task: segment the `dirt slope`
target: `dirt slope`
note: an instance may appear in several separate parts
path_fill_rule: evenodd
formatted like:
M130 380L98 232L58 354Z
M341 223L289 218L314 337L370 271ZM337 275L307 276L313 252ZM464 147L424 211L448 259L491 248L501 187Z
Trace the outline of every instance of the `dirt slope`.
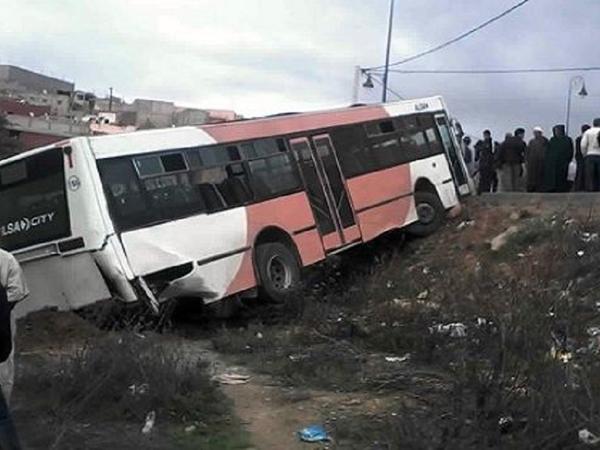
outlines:
M576 431L585 427L600 434L600 417L593 412L584 391L600 394L600 384L587 377L599 364L587 330L600 321L593 293L600 282L600 253L594 236L599 228L588 207L570 207L538 201L504 206L469 203L462 216L448 223L439 233L424 240L408 241L394 233L308 271L306 291L283 307L274 308L257 302L249 304L234 321L220 322L205 317L175 323L173 329L160 337L158 347L182 351L184 361L204 361L210 377L233 373L250 376L246 384L218 386L231 401L228 423L241 425L249 433L248 440L205 442L211 431L198 423L203 443L189 447L218 449L253 448L264 450L319 448L359 449L432 448L530 448L535 441L537 448L576 448L579 444ZM68 354L86 342L106 335L75 316L46 313L21 324L19 347L22 361L42 355ZM310 424L325 424L333 439L332 443L312 445L300 443L295 432ZM513 225L521 231L499 252L491 252L489 241ZM17 402L28 417L40 413L22 406L29 387L17 384ZM118 436L105 432L102 445L119 448ZM129 430L132 440L139 433L137 424Z

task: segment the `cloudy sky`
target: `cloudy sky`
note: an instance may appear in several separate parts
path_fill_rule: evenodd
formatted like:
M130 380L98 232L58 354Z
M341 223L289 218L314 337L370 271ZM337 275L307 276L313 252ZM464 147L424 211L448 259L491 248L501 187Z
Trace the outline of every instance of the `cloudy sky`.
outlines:
M0 28L0 63L10 63L75 81L78 87L104 96L111 85L124 99L147 98L170 100L189 106L233 109L247 116L333 107L351 103L354 65L366 67L383 64L389 0L30 0L0 0L4 19ZM527 5L471 37L447 49L401 67L408 69L469 69L584 66L600 65L600 0L531 0ZM391 75L391 87L407 98L440 94L445 97L452 114L461 120L468 132L477 136L485 126L491 128L498 137L520 125L529 128L540 124L548 130L554 123L564 123L567 90L571 74L483 75ZM442 42L514 5L518 0L397 0L392 60L398 60ZM600 114L600 73L585 73L590 97L573 99L572 128ZM361 102L375 102L381 91L361 89Z

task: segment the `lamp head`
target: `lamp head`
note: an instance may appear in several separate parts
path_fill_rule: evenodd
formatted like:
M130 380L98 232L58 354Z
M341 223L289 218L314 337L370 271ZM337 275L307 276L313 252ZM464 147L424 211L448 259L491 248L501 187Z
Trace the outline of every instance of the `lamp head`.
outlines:
M367 78L363 85L364 88L370 88L368 89L374 88L374 84L372 79L372 75L371 74L367 74Z

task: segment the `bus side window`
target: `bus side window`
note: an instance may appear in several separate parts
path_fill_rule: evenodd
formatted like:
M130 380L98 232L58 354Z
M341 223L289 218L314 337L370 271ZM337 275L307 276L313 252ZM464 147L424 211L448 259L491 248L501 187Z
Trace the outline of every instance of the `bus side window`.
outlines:
M276 144L279 151L280 152L284 153L288 151L288 149L285 140L281 138L277 138L279 139L276 139Z
M371 138L371 146L372 156L376 163L378 169L384 169L404 162L399 139L396 135L386 135L373 138Z
M148 156L134 159L135 166L140 177L150 176L159 174L165 172L160 159L158 156Z
M285 142L281 139L263 139L247 143L245 143L240 146L242 150L242 157L245 159L255 159L274 155L286 151Z
M241 150L242 158L247 159L254 159L258 157L257 151L253 143L251 142L249 143L245 143L240 145Z
M137 175L134 168L134 163L132 159L127 157L98 161L98 166L103 185L107 196L113 219L119 229L126 229L143 225L152 220L150 212L144 196L141 190Z
M202 165L206 167L223 165L231 161L230 154L225 147L221 146L213 146L211 147L203 147L199 148L198 154ZM232 152L235 150L231 150Z
M395 128L394 123L391 119L389 120L385 120L378 122L374 122L365 124L365 129L368 136L371 137L380 136L386 134L395 133Z
M366 142L367 137L365 130L362 125L356 125L352 126L340 128L332 130L330 134L338 154L343 174L347 178L363 174L374 169L373 160L371 156L371 151Z
M235 207L244 205L252 201L253 196L249 185L249 181L244 167L242 163L237 163L225 167L225 178L219 187L228 207Z
M429 146L429 153L432 155L443 153L444 150L440 139L438 130L432 115L423 115L419 117L419 122L422 128L425 132Z
M400 136L402 149L406 156L405 161L417 160L429 156L429 149L425 135L415 115L397 118L397 122L400 132Z
M294 164L289 154L281 154L258 160L250 161L248 164L251 176L253 190L256 194L258 200L264 200L278 196L288 194L300 189L300 182L299 175Z
M152 214L155 220L166 220L179 218L197 213L201 213L205 211L206 207L200 192L194 187L190 181L190 174L181 172L154 177L146 178L143 181L145 190L148 194Z
M229 160L232 161L238 161L241 159L240 152L237 146L235 145L231 145L233 146L227 146L227 155Z
M224 176L221 168L217 167L201 168L194 169L191 174L191 183L198 191L205 203L207 212L212 212L224 209L225 207L225 201L218 188L218 185L223 182Z
M211 148L202 148L188 152L187 159L192 169L190 183L203 199L207 212L214 212L247 204L253 199L246 172L242 162L230 163L232 159L239 158L238 146L229 146L233 148L219 154L220 164L206 164L212 162L216 162L218 158L205 158L206 155L215 155ZM224 156L228 159L223 161ZM242 152L245 150L242 145Z
M161 162L165 172L167 173L183 171L187 170L187 166L182 153L174 153L170 154L167 154L160 157Z

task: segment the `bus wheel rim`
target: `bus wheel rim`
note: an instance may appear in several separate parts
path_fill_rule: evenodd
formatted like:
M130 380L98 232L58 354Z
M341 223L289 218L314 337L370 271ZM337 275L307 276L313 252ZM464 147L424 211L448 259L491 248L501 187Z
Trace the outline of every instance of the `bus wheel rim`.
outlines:
M417 206L417 214L420 222L424 224L428 224L432 223L435 219L436 213L435 208L431 205L427 203L422 203Z
M291 286L292 280L292 276L290 268L284 262L281 257L277 256L272 256L269 260L267 266L267 274L270 280L272 286L278 290L283 290L287 289Z

